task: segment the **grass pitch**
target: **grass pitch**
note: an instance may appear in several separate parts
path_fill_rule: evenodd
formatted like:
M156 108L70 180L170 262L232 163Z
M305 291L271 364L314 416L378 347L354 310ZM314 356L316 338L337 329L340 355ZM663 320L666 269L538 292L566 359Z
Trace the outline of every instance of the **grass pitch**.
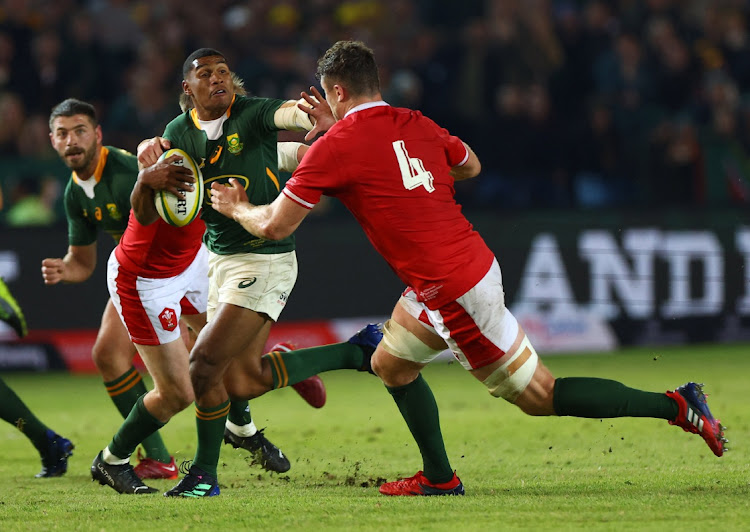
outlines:
M246 452L223 446L219 475L222 496L204 500L177 500L156 496L125 496L90 481L89 466L97 452L106 445L121 422L98 377L60 374L7 374L2 377L47 425L74 441L76 448L67 475L56 479L34 479L41 462L31 443L9 424L0 424L0 479L0 530L287 530L291 529L424 530L663 530L669 528L739 530L750 529L749 405L750 345L628 349L616 354L542 357L556 376L593 376L616 379L630 386L661 392L690 380L706 383L711 410L727 425L731 451L716 459L701 438L654 419L589 420L569 418L531 418L504 401L496 399L456 364L437 365L424 371L441 409L442 428L451 460L468 491L463 498L388 498L378 494L378 483L414 474L421 466L418 452L391 398L374 376L341 370L323 375L328 388L328 403L322 410L311 409L290 388L274 392L251 403L256 423L291 458L292 470L282 475L268 473L251 464ZM177 461L193 458L195 447L193 408L179 414L161 432ZM175 481L152 481L148 484L167 491Z

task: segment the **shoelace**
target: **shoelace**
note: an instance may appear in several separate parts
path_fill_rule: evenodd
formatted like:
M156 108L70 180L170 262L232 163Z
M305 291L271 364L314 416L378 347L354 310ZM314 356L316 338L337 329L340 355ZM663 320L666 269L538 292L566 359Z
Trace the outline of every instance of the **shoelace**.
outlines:
M256 434L257 434L259 444L259 450L268 454L271 453L274 446L264 435L265 426L263 429L259 429Z
M179 470L179 472L185 475L189 474L193 461L191 460L185 460L180 463Z

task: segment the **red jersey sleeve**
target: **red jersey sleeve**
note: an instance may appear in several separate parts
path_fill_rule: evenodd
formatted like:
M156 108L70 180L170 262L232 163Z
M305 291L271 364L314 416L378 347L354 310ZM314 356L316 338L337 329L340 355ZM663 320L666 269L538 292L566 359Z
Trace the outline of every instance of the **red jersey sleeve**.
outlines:
M336 188L339 175L333 156L325 138L321 138L312 145L305 155L302 161L286 184L283 193L290 199L301 206L311 209L319 202L321 196Z
M437 136L443 140L447 163L451 167L462 166L468 159L469 153L466 147L459 138L450 134L447 129L441 127L430 119L422 115L423 120L427 121L436 132Z

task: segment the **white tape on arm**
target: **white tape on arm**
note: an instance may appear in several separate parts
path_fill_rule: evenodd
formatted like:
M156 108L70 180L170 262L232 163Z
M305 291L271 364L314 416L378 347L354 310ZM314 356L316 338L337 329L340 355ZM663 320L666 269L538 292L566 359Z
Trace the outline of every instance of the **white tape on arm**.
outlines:
M298 157L298 151L299 147L305 145L298 142L277 142L277 151L278 167L279 171L292 172L296 169L299 164Z
M308 114L298 108L297 103L301 103L304 105L308 105L304 99L300 99L299 101L289 100L276 110L274 117L274 122L277 128L292 131L310 131L314 127Z

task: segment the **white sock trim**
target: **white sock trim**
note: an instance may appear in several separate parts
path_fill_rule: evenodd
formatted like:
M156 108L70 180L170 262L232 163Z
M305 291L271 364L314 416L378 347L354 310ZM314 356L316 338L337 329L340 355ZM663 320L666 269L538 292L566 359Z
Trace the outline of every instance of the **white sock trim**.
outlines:
M112 454L108 447L104 447L106 448L102 451L102 458L105 463L112 465L124 465L129 463L129 457L125 458L121 458L116 456L117 455Z
M241 437L249 437L254 435L257 431L256 425L252 421L248 424L240 426L235 424L228 420L226 422L226 427L234 434Z

